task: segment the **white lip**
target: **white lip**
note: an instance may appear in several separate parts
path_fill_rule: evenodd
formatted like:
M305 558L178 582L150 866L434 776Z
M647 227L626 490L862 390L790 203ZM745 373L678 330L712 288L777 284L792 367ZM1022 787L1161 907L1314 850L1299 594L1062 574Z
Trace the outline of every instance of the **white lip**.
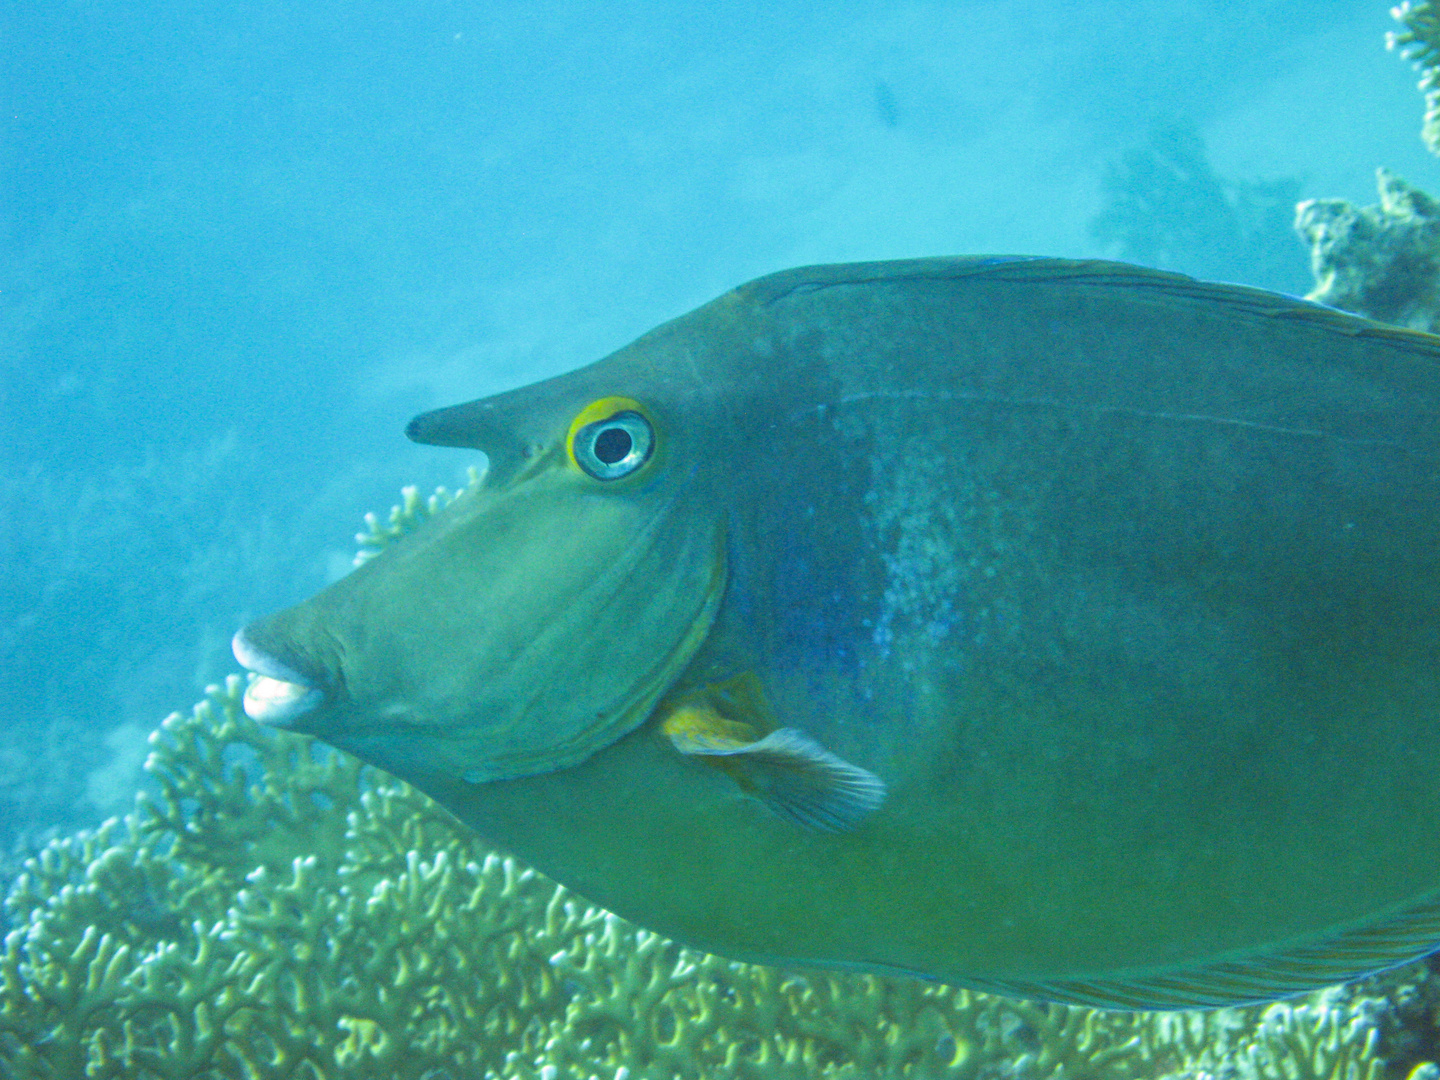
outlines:
M256 674L245 691L243 703L246 714L259 723L282 727L288 726L296 719L318 706L324 698L323 692L307 683L303 677L284 664L253 646L240 629L232 639L232 651L239 663Z
M324 696L320 690L287 681L274 679L263 675L257 675L246 689L243 700L245 713L256 721L270 726L285 727L320 704Z

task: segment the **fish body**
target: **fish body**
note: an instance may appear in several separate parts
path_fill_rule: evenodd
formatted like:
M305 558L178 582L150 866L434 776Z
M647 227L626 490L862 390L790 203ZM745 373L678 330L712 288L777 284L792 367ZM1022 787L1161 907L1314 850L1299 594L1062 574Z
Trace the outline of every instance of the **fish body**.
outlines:
M1175 1007L1264 999L1327 984L1422 955L1440 936L1440 389L1440 341L1273 294L1110 263L1018 258L957 258L796 269L751 282L588 367L529 387L417 417L408 432L419 441L485 450L488 476L422 529L319 595L237 634L237 655L259 673L253 714L320 737L415 783L488 838L605 907L686 944L743 960L903 973L986 989L1106 1006Z

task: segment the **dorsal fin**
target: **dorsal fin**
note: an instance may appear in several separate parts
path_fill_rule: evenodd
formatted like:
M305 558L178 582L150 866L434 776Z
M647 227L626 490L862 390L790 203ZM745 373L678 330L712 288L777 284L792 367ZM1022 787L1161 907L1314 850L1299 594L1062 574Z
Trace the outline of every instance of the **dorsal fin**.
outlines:
M994 255L944 257L800 267L765 276L740 287L766 305L798 292L809 292L836 286L930 279L982 278L1017 282L1067 282L1091 287L1148 292L1224 306L1239 314L1268 319L1298 320L1346 336L1376 339L1400 345L1414 352L1427 353L1440 364L1440 336L1378 322L1319 303L1250 286L1199 280L1183 274L1102 259L1066 259L1034 256Z

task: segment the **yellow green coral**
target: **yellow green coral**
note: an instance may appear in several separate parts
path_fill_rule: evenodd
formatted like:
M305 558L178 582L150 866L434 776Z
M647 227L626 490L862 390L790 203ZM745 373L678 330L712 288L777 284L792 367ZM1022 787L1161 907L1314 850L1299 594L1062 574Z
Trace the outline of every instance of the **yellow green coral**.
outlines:
M1387 1063L1378 1042L1389 1002L1348 989L1268 1008L1185 1014L1109 1014L876 976L787 973L695 953L618 919L490 849L419 792L302 738L257 727L241 710L242 680L234 675L188 714L172 714L153 736L147 771L153 785L124 820L51 844L27 863L5 902L11 926L0 954L0 1078L53 1078L377 1078L405 1080L688 1080L911 1077L969 1080L1088 1080L1235 1075L1239 1080L1380 1080ZM374 545L392 542L434 509L409 492ZM1417 1002L1428 983L1418 975L1399 982Z

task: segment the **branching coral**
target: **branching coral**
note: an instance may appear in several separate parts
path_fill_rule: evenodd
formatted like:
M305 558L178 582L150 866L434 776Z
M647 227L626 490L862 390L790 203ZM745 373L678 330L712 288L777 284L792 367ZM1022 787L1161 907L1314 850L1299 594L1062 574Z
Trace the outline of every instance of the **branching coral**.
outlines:
M391 509L388 519L383 524L378 515L369 512L365 516L366 530L356 534L357 553L354 559L354 566L361 565L381 552L384 548L418 527L468 489L478 485L483 477L483 472L473 467L469 470L467 486L460 492L452 492L441 486L427 499L422 501L417 487L409 486L402 489L402 502Z
M142 797L126 822L109 822L95 834L52 845L28 865L7 902L18 928L7 937L0 986L0 1036L9 1075L32 1077L368 1076L405 1077L483 1075L544 1030L531 1022L563 1008L549 960L592 916L546 882L483 850L442 811L408 787L378 781L350 760L334 754L313 755L305 740L260 731L240 710L241 680L234 676L188 716L172 715L158 732L148 770L160 782L159 800Z
M233 676L188 715L174 714L154 733L147 770L155 785L125 820L52 844L28 863L5 901L12 927L0 953L0 1077L18 1080L276 1078L616 1080L955 1078L959 1080L1129 1080L1133 1077L1236 1075L1241 1080L1379 1080L1384 1058L1377 1036L1391 1010L1383 1000L1334 991L1298 1005L1194 1014L1117 1014L989 997L964 990L880 977L785 973L694 953L608 914L491 850L415 790L295 736L258 728L240 709L243 681ZM400 536L432 509L409 492L375 545Z
M1419 88L1425 93L1426 112L1422 126L1421 137L1432 152L1440 155L1440 14L1430 0L1414 3L1406 0L1390 12L1404 29L1389 32L1386 42L1391 49L1399 51L1420 70Z

